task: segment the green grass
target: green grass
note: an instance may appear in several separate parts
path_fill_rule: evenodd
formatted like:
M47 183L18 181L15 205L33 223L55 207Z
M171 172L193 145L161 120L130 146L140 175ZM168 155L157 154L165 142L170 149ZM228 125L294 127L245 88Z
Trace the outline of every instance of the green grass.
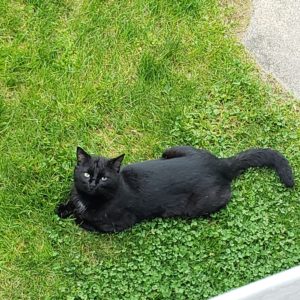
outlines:
M237 29L232 9L213 0L148 1L43 1L35 0L11 1L1 0L0 5L0 152L0 299L204 299L298 264L300 260L299 226L300 222L299 182L300 160L299 103L262 81L254 66L232 34ZM52 213L58 202L66 198L71 184L76 145L80 145L92 152L110 156L126 153L126 163L158 157L165 148L176 144L186 144L205 148L220 156L228 156L250 147L273 147L286 155L294 169L296 180L296 189L285 189L274 173L268 170L251 170L234 182L232 200L226 209L214 215L211 220L201 219L189 221L177 219L146 222L120 234L108 235L86 233L75 226L73 220L60 220Z

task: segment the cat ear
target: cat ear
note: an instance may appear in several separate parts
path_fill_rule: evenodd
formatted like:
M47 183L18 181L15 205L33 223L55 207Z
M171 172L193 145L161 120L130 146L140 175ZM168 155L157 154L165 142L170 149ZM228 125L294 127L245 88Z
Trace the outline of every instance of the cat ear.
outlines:
M123 154L119 156L110 160L109 163L112 168L119 173L122 161L123 161L125 154Z
M77 147L77 163L80 164L90 159L92 157L80 147Z

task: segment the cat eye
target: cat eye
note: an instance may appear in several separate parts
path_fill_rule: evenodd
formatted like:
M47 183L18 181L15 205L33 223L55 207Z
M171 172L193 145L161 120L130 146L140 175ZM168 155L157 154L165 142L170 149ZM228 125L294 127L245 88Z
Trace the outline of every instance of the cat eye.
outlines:
M101 176L101 181L107 181L108 178L104 176L102 178Z
M89 178L90 176L90 174L86 172L84 173L84 177Z

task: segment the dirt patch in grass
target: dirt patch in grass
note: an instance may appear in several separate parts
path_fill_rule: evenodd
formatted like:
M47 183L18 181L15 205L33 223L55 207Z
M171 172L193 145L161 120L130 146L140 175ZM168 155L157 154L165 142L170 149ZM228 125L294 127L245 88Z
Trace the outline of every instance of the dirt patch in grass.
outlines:
M222 6L226 8L228 11L225 21L234 24L234 32L240 40L242 38L249 24L251 17L253 7L252 6L252 1L250 0L221 0L220 2Z

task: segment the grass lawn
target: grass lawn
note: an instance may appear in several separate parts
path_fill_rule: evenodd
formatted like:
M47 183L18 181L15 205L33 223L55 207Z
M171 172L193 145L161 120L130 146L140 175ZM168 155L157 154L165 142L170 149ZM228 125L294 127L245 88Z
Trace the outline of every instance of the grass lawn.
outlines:
M0 299L204 299L300 263L300 204L299 200L300 144L300 103L286 95L270 84L262 81L254 65L234 36L237 24L236 15L226 0L180 0L84 1L0 0L0 225ZM87 233L77 227L72 220L60 220L52 213L58 202L66 198L71 184L76 145L80 145L89 151L109 156L127 153L125 163L158 157L166 147L181 144L191 145L207 149L222 157L228 156L250 147L272 147L282 152L290 161L296 176L296 189L286 189L272 170L250 170L234 182L232 199L227 208L207 219L187 220L176 219L145 222L126 232L110 235Z

